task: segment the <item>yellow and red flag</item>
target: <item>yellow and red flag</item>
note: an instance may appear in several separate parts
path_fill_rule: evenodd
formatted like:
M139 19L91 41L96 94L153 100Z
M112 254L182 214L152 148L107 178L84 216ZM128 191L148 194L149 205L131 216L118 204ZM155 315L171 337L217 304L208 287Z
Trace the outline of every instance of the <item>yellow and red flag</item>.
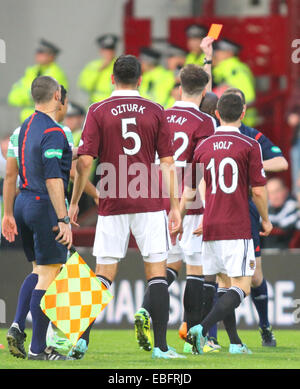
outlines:
M76 251L70 257L55 280L51 283L41 301L40 305L43 312L47 315L54 325L62 331L74 346L86 329L96 318L99 314L107 305L113 297L109 291L98 279L95 274Z

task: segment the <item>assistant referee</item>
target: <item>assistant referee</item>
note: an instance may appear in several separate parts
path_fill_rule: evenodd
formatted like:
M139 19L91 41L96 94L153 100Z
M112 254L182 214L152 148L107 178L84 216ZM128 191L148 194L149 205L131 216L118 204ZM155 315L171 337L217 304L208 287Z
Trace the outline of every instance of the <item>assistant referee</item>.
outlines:
M40 308L40 302L47 288L59 272L61 265L66 262L67 254L67 247L70 248L72 243L72 236L65 201L72 159L72 152L65 134L55 120L55 116L61 105L61 88L55 79L47 76L41 76L34 80L31 87L31 92L35 105L35 112L23 122L20 130L18 147L19 156L20 195L16 199L14 212L18 230L21 235L24 250L28 260L35 259L37 266L38 282L31 295L30 308L32 316L33 334L28 359L43 360L67 359L50 347L46 347L46 336L49 320ZM59 227L60 233L55 237L53 230L55 226Z

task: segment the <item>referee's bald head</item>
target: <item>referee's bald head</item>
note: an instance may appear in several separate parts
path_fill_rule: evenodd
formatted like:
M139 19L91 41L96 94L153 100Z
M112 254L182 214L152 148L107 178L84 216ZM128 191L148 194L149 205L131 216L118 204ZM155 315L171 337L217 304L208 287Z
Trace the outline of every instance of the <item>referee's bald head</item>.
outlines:
M51 101L55 92L60 90L60 86L57 81L53 78L48 76L41 76L39 77L38 77L32 82L31 89L32 98L36 104L42 104L47 103Z

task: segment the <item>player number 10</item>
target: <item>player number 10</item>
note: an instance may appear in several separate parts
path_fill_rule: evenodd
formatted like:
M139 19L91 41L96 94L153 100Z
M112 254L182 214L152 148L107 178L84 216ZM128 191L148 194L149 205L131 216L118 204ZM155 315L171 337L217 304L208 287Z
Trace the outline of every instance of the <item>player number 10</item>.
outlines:
M231 157L227 157L223 159L222 159L219 165L218 173L218 183L220 188L224 193L229 194L233 193L237 189L238 181L238 168L237 164L234 159L230 158ZM206 168L206 170L210 170L211 171L212 181L212 194L215 194L217 189L216 179L215 160L216 159L212 158ZM224 178L224 173L225 167L226 165L230 165L232 169L232 182L230 187L226 186Z

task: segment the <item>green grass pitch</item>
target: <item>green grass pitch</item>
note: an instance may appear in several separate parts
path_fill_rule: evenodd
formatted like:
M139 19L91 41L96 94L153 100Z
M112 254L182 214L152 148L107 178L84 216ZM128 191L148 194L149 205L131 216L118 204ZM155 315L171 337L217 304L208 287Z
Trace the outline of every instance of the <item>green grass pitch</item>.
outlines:
M229 340L224 330L219 330L218 338L222 348L219 353L200 355L188 355L186 359L174 360L152 360L151 353L139 349L136 343L133 330L92 330L89 349L85 356L82 360L68 361L33 361L14 358L9 353L5 336L7 329L0 329L0 342L5 348L0 350L0 369L7 369L132 369L300 369L300 331L284 330L276 330L277 348L262 347L259 332L255 330L240 330L239 334L244 343L253 351L253 355L230 355L228 352ZM168 345L175 347L178 352L182 352L183 342L179 337L177 330L168 330ZM30 342L31 331L27 330L26 350Z

